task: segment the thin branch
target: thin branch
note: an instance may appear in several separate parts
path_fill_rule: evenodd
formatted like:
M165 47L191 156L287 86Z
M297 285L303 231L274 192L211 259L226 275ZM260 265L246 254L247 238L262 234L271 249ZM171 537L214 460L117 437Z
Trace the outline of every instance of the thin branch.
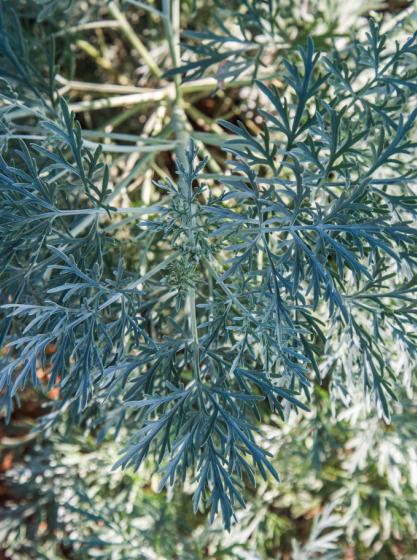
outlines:
M77 102L70 105L70 109L75 112L89 111L109 108L152 103L172 99L175 95L175 84L170 83L166 86L159 89L151 90L141 93L116 96L88 101ZM183 83L179 85L179 90L182 95L199 92L208 92L216 90L218 83L216 79L212 78L206 78ZM249 79L233 80L224 83L223 89L227 89L246 86L252 84L253 80ZM276 81L274 75L270 75L259 77L263 82Z
M109 3L108 7L113 17L119 22L121 30L146 64L153 75L158 79L161 77L162 73L154 59L140 39L124 15L113 1Z

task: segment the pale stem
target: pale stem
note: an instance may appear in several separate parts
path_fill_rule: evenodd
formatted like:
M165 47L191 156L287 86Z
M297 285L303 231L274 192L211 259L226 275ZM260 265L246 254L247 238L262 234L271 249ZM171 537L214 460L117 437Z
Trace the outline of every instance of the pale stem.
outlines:
M116 20L103 20L99 21L95 21L81 24L67 28L65 28L53 34L56 37L76 33L86 30L93 30L106 28L115 29L120 27L120 23Z
M116 96L88 101L83 101L70 104L70 109L74 112L78 112L96 110L116 107L133 105L138 106L153 103L167 99L175 95L175 90L171 85L166 87L141 93L126 95Z
M200 92L207 92L214 91L218 86L217 80L213 78L206 78L180 84L176 89L174 84L141 93L126 95L113 96L106 98L80 102L71 104L70 109L75 112L97 110L109 108L153 103L159 101L172 99L176 92L181 93L183 95ZM252 79L233 80L226 82L223 86L224 89L247 86L252 84ZM259 79L265 82L273 81L277 84L274 74L266 76L260 76ZM177 75L176 82L180 81Z

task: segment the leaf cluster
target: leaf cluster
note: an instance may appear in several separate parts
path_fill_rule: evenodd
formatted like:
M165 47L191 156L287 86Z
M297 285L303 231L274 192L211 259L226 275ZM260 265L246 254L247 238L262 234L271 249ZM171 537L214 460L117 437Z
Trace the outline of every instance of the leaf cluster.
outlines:
M194 489L194 510L210 507L212 520L221 511L226 529L230 529L236 505L244 506L244 485L255 484L256 475L279 477L259 428L275 413L283 420L308 411L316 385L326 385L334 401L352 402L356 384L388 423L391 404L404 384L397 370L398 347L411 362L416 356L415 310L416 227L415 152L417 34L399 44L391 44L372 20L366 40L355 40L342 51L316 52L313 40L286 57L283 76L287 89L258 80L260 121L255 132L238 121L220 123L230 136L225 144L227 173L208 177L194 141L184 150L184 130L179 130L176 111L169 130L176 130L177 178L159 182L160 198L156 206L126 208L113 205L116 194L136 175L137 167L114 186L100 147L92 149L83 136L81 127L63 99L57 104L56 95L44 96L17 56L10 56L10 41L3 39L1 52L15 70L4 76L13 95L5 93L2 104L9 137L0 160L0 289L3 317L0 379L1 401L9 419L26 383L42 389L37 373L39 365L49 373L48 389L59 387L59 395L48 421L57 423L67 410L74 420L96 414L102 421L102 438L109 429L118 433L123 423L133 427L116 467L138 468L152 456L161 474L161 488L191 479ZM344 343L350 359L329 351L335 339ZM208 179L216 181L213 190L207 184ZM19 125L22 112L28 121Z

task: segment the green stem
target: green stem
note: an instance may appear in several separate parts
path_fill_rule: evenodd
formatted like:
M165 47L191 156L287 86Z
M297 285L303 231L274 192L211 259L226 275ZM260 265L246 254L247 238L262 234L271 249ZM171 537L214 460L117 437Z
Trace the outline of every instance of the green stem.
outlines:
M113 130L118 127L122 124L127 120L135 116L138 112L142 110L142 106L140 105L134 105L130 108L126 109L112 117L105 125L105 130Z
M153 75L158 79L162 76L162 72L143 43L139 38L124 15L113 0L108 6L109 10L114 18L119 22L121 30L146 64Z
M176 148L176 155L177 159L185 168L188 164L186 154L187 146L190 140L190 136L187 130L187 119L184 111L181 87L181 76L176 74L174 83L175 85L175 98L173 101L173 111L172 115L175 134L177 143ZM169 44L169 48L173 64L175 67L180 59L179 45L180 39L179 35L180 19L180 0L163 0L163 18ZM200 360L200 346L198 332L196 305L196 291L195 287L189 287L187 293L187 304L189 327L192 339L193 357L193 373L196 382L200 387L201 383ZM196 210L195 204L191 204L192 196L192 185L188 184L183 180L181 180L180 187L182 191L184 198L190 202L189 207L191 217L188 229L188 237L191 248L196 248L194 233L196 222L195 214Z
M98 49L92 45L88 41L81 39L76 40L76 45L81 49L88 55L95 60L95 62L105 70L111 70L113 69L112 65L110 61L102 57Z

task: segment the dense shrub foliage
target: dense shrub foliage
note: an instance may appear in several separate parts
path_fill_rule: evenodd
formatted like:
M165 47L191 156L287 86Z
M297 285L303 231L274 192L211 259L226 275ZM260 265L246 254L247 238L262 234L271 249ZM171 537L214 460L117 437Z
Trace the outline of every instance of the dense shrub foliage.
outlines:
M331 17L320 1L312 19L301 2L256 1L213 3L211 21L199 3L88 2L51 2L0 2L1 145L0 170L0 293L2 312L0 371L1 404L6 422L13 422L29 386L48 396L31 456L7 475L11 488L25 493L25 502L4 516L4 540L30 558L33 534L64 531L66 541L61 550L48 557L48 539L37 541L43 558L77 557L95 550L105 558L132 558L140 546L144 557L198 557L203 548L216 556L245 557L241 529L250 547L266 557L291 550L293 558L342 558L342 547L354 543L356 553L408 554L408 541L398 548L402 535L415 535L416 444L412 398L416 352L416 200L417 38L414 8L398 14L395 21L362 18L351 8L357 30L349 37L342 8ZM226 530L238 518L236 538L202 527L181 546L176 534L155 544L158 522L175 524L174 515L186 507L188 523L204 524L199 513L193 522L193 512L210 510L210 521L219 513ZM285 509L319 510L306 536L285 524ZM147 501L145 486L150 481L174 496L172 503ZM84 452L88 459L74 465L66 456ZM171 488L178 480L192 499ZM277 508L277 521L270 521L267 511ZM152 539L152 555L145 554L147 538ZM220 106L214 117L206 107ZM23 532L21 518L32 528ZM111 51L121 64L111 64ZM243 511L248 496L252 507ZM383 521L375 523L374 509Z

